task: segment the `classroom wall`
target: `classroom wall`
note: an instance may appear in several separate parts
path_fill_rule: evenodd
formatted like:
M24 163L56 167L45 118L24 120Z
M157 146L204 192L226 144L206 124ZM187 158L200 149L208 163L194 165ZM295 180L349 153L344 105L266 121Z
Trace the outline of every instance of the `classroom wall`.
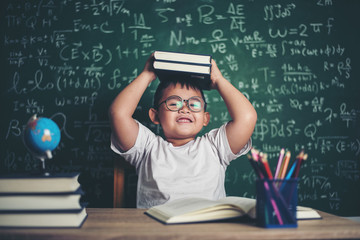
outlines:
M216 60L224 76L251 101L258 113L258 121L252 138L254 147L267 153L271 167L275 168L280 149L285 148L292 152L292 160L303 148L310 156L301 169L299 183L299 204L313 207L339 215L360 215L360 165L359 52L360 33L358 29L360 2L355 0L279 1L250 0L242 1L149 0L145 1L101 0L84 1L76 0L52 1L48 0L28 1L1 1L1 70L0 167L1 174L37 170L41 163L26 151L21 139L25 123L34 114L51 118L61 127L62 138L52 160L47 161L47 169L52 172L80 171L81 175L80 181L86 193L84 200L89 202L89 207L112 207L112 170L114 155L109 148L110 130L107 110L115 96L142 71L145 61L154 50L165 50L209 54ZM245 156L230 164L226 176L226 188L229 195L255 197L254 173ZM205 91L212 123L203 130L202 134L231 119L217 91ZM149 86L136 111L135 117L156 133L161 134L161 129L149 121L147 115L158 80ZM130 187L134 189L134 180L129 180Z

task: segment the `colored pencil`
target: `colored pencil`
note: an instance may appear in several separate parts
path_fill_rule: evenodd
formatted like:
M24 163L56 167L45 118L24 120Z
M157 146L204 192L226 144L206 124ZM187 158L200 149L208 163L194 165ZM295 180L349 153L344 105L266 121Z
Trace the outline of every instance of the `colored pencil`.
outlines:
M284 179L284 178L286 174L287 170L291 155L290 151L287 151L287 152L283 161L284 161L283 166L281 170L280 179Z
M299 159L296 159L291 167L289 171L286 175L285 180L289 180L292 176L294 173L299 161ZM281 193L284 188L287 182L288 181L283 181L281 185L280 186L280 191Z
M265 179L264 184L264 185L267 191L270 198L271 203L273 207L274 211L280 225L283 225L283 221L279 210L277 205L274 199L271 195L270 187L269 186L267 181Z
M297 158L291 167L289 171L286 175L285 180L289 180L292 176L294 173L298 163L298 159Z
M260 169L258 167L257 163L255 162L250 154L247 155L247 156L249 160L249 161L252 166L257 177L259 178L263 177L261 175Z
M278 179L279 177L280 170L282 165L283 159L285 153L285 149L283 147L280 151L279 157L275 173L274 177L276 178L274 179Z
M299 160L298 165L297 163L297 167L294 173L293 177L296 178L298 177L300 169L301 166L304 161L307 160L308 156L308 154L304 154L302 158L300 159Z
M261 162L263 165L267 175L269 179L273 179L273 176L271 172L269 164L267 159L267 155L265 154L264 153L262 159L261 157Z
M258 151L253 148L250 150L253 160L257 162L259 158L259 156Z

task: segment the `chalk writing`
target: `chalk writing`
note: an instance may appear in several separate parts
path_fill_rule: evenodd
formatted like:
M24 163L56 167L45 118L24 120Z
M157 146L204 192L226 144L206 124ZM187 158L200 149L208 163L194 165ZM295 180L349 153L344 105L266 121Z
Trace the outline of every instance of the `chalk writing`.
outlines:
M274 168L280 149L285 147L295 155L303 149L310 155L302 167L299 182L299 203L337 214L357 215L349 205L360 201L360 195L357 190L360 183L360 117L359 72L357 68L360 37L355 26L359 19L359 2L351 0L346 4L338 4L334 1L322 0L313 2L296 0L284 3L270 3L266 1L219 2L211 1L170 0L156 1L95 0L87 1L67 0L63 1L17 0L1 1L2 21L2 87L0 107L3 113L0 123L3 127L2 135L0 172L32 171L39 168L40 162L23 148L22 135L27 120L35 114L52 118L60 127L62 136L61 144L54 152L54 158L48 165L49 171L80 171L84 177L82 183L86 193L85 199L94 207L110 207L112 199L112 172L114 155L110 149L110 127L107 110L115 96L142 71L145 61L154 50L163 50L209 54L215 59L223 75L246 96L257 110L258 118L252 138L253 145L267 153L270 165ZM225 181L228 195L255 196L254 173L245 161L234 161L228 168ZM223 100L216 90L204 91L211 117L210 124L200 134L231 120ZM149 86L133 116L157 134L162 134L161 127L150 122L147 114L158 82L153 82ZM133 178L131 188L136 189Z

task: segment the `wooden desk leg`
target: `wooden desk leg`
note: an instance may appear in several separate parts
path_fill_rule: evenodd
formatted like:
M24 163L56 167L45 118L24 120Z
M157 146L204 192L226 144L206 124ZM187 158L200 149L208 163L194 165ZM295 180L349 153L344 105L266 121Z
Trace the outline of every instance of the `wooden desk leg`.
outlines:
M125 172L123 167L121 166L120 161L116 161L115 159L114 164L114 181L113 200L113 207L115 208L119 208L124 207L124 201L125 183L124 179Z

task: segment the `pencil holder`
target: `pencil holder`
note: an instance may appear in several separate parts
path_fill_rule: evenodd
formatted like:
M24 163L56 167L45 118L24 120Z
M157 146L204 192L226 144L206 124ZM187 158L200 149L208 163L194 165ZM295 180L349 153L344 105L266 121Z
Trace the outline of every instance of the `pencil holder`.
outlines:
M269 228L296 228L297 226L296 212L297 204L297 189L298 179L279 180L260 179L256 181L256 210L257 224L262 227Z

